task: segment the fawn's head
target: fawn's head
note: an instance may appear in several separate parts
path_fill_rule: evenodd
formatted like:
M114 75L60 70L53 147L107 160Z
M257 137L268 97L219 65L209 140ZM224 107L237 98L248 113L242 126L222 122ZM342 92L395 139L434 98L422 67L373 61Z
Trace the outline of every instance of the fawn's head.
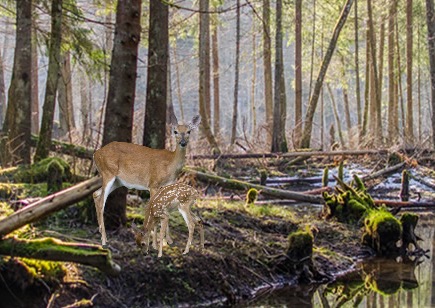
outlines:
M145 242L145 238L146 232L143 232L145 231L139 229L135 224L136 223L132 223L132 226L131 224L134 234L135 241L137 245L137 246L142 248L144 247L146 243Z
M191 130L196 129L199 125L201 121L201 119L200 115L197 115L193 117L191 121L187 125L183 124L179 124L177 119L175 115L173 114L172 113L171 118L172 133L175 137L177 146L179 145L183 148L187 146L189 139L191 131Z

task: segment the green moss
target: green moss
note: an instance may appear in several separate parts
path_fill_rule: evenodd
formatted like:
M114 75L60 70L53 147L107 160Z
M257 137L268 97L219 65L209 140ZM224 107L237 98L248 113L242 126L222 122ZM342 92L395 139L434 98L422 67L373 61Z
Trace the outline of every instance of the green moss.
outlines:
M295 231L297 232L290 233L288 237L288 244L287 255L291 261L298 262L304 260L308 258L311 259L312 254L313 250L313 243L314 239L311 232L303 231Z
M35 277L53 278L57 279L61 279L66 275L66 270L62 263L58 262L38 260L33 259L21 258L22 262L26 264L29 269L29 273L31 271Z
M254 204L258 197L259 192L258 191L258 190L254 188L250 188L252 189L249 189L246 195L246 204Z
M48 176L49 169L55 165L62 173L62 177L64 181L70 181L72 176L70 166L67 162L62 159L58 157L49 157L38 162L30 166L20 166L16 171L13 177L15 182L37 183L46 181Z

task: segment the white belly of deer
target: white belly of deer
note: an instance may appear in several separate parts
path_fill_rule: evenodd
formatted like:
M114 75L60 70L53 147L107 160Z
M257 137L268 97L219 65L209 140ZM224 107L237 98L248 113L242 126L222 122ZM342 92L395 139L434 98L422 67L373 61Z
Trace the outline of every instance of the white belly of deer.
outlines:
M146 190L150 189L149 188L138 184L132 183L130 183L118 177L117 176L117 181L123 186L124 186L129 189Z

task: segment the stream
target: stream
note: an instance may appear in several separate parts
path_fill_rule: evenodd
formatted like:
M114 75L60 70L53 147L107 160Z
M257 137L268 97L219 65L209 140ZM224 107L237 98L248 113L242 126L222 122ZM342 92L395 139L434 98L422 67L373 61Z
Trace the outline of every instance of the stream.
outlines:
M355 271L338 277L334 282L322 285L290 286L263 292L246 306L253 307L370 307L435 307L435 268L433 260L435 249L435 233L433 227L435 223L435 211L424 209L418 212L420 217L415 233L424 240L419 243L424 250L428 250L428 257L423 257L418 260L391 260L376 258L365 260L357 265ZM370 188L371 195L375 198L397 200L401 185L401 175L398 173L390 176L385 180ZM421 197L421 201L435 200L433 190L411 178L410 183L411 199L417 199L417 196ZM433 184L434 180L425 176L424 180ZM413 172L417 177L420 173L417 167ZM360 173L358 169L356 173L367 174L367 169ZM350 171L348 175L346 180L350 180ZM309 185L314 187L320 184ZM349 170L355 170L352 166Z

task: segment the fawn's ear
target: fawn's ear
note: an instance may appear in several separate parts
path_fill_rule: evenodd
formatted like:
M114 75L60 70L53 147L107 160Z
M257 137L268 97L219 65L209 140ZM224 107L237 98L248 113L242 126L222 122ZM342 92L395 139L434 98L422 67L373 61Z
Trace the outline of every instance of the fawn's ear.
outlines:
M198 113L198 115L195 115L192 119L192 120L188 125L190 129L194 129L198 127L201 122L201 117Z
M170 117L170 124L173 126L178 126L178 121L174 113L172 113Z

